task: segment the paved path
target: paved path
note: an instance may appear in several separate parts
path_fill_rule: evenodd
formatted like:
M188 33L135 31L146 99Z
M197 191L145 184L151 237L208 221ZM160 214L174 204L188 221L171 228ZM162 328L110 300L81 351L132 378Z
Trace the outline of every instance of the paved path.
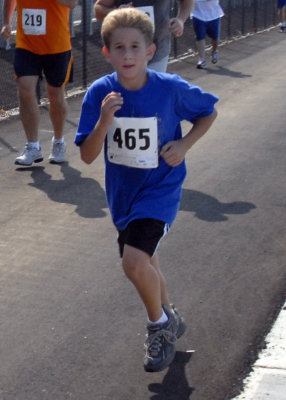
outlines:
M61 166L49 165L47 159L52 134L46 110L42 109L41 142L46 160L32 168L16 168L13 162L24 141L21 125L17 117L0 123L1 172L0 249L0 274L1 280L0 303L1 327L0 400L7 400L188 400L221 400L233 398L242 389L242 378L247 376L284 301L286 237L285 226L286 187L285 182L285 37L273 30L228 44L221 48L221 60L217 66L209 65L206 71L195 70L196 61L193 57L170 65L169 72L177 72L190 81L221 96L218 106L219 116L211 130L187 156L189 173L184 185L182 204L176 222L160 248L161 263L168 279L172 299L184 313L189 329L179 343L175 361L168 370L157 374L145 374L142 367L145 314L134 290L122 273L115 243L116 234L111 222L104 195L104 173L102 156L91 166L84 165L79 158L78 149L72 144L80 109L81 97L69 100L70 110L66 131L69 161Z

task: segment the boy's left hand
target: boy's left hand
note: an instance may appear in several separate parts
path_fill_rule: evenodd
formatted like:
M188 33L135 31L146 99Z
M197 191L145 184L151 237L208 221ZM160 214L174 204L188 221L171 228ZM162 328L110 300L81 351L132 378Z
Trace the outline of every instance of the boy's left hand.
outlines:
M182 163L185 157L186 151L187 153L187 148L182 140L177 140L179 141L171 141L164 145L161 150L160 154L161 156L167 164L173 167L175 167Z

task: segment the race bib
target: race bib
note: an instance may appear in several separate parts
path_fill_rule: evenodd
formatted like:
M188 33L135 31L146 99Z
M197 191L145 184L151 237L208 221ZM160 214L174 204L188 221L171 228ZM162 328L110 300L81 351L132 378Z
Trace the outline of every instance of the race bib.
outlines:
M139 7L135 7L138 9L141 11L142 11L148 15L153 23L153 24L155 23L154 16L154 7L152 6L143 6Z
M116 118L108 131L107 138L107 155L110 162L131 167L149 169L158 167L158 134L157 117L140 118L128 118L124 117Z
M22 24L23 30L26 35L45 35L46 33L46 10L44 9L33 9L23 8L22 13Z

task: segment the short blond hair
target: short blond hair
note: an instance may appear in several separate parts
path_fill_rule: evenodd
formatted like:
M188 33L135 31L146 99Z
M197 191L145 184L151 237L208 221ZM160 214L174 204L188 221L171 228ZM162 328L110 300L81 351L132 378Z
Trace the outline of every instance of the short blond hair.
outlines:
M149 16L145 13L137 9L132 7L122 8L114 10L107 14L103 21L101 29L101 34L104 44L108 48L110 48L111 40L113 32L118 28L134 28L139 30L143 34L145 41L148 46L153 43L154 30L154 26Z

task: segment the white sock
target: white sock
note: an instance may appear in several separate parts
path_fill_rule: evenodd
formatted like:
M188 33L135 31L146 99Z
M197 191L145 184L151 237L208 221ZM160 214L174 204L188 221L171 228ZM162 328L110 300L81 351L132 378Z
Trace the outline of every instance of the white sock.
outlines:
M52 142L57 144L58 143L64 143L64 138L59 139L55 139L53 136L52 141Z
M168 319L168 318L166 314L162 308L162 316L156 321L150 321L148 317L148 323L151 324L161 324L169 320Z
M33 142L29 141L28 143L29 147L34 148L38 150L40 149L39 142L40 141Z

